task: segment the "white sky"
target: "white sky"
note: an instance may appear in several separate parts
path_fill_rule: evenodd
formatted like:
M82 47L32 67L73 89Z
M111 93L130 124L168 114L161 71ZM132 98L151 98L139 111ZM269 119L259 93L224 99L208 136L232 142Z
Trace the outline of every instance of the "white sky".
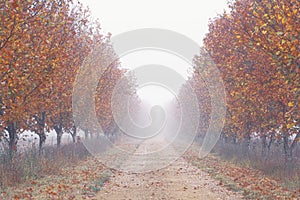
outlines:
M99 18L102 30L105 33L111 32L113 36L128 31L141 28L159 28L172 30L187 36L201 46L203 38L208 31L208 23L210 18L213 18L222 13L226 9L227 11L227 0L170 0L80 0L85 6L89 6L90 9L94 18ZM190 66L174 57L165 55L162 52L159 56L157 52L146 51L148 52L138 52L134 55L130 55L121 58L121 64L127 68L133 68L147 64L162 64L171 66L184 77L187 77ZM138 93L142 99L153 99L153 103L157 104L160 98L162 102L164 102L171 97L167 91L165 96L161 91L158 93L157 87L148 87Z
M92 13L95 18L99 18L103 32L110 32L114 35L127 31L139 28L160 28L169 29L183 34L194 40L201 45L203 37L207 30L209 18L213 18L222 13L224 9L227 9L227 0L151 0L79 0L85 5L89 6Z

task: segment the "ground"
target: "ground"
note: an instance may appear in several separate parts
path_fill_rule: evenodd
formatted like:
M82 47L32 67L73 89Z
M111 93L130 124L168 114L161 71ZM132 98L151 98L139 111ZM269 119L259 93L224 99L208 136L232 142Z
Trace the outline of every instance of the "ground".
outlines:
M61 169L58 173L35 180L28 181L15 187L8 188L5 192L0 193L0 200L13 199L34 199L38 200L57 199L61 200L84 199L97 200L95 199L118 200L177 199L185 200L186 199L204 200L227 199L233 200L238 199L300 199L300 191L291 191L281 186L278 181L266 176L257 170L237 166L227 161L222 160L216 156L209 155L204 159L198 159L197 148L192 147L181 156L177 154L179 148L172 147L158 153L148 154L163 147L166 144L150 141L146 143L130 145L127 144L126 148L131 150L140 155L149 155L136 160L136 157L117 157L115 151L108 151L101 159L92 156L75 164ZM103 165L103 158L111 163L110 165ZM112 168L112 164L116 165Z
M102 189L94 199L103 199L114 200L118 199L123 200L135 199L139 200L154 199L177 199L188 200L193 199L197 200L202 199L240 199L242 197L218 185L218 182L212 179L209 175L190 163L190 162L179 156L180 154L176 151L174 146L165 144L167 143L163 140L159 140L151 139L138 145L135 151L136 154L143 155L138 157L128 157L119 167L120 169ZM154 152L157 150L158 154Z
M95 199L103 199L114 200L118 199L122 200L137 199L178 199L187 200L193 199L197 200L202 199L208 200L223 199L241 199L241 196L230 191L218 185L218 182L214 180L206 173L191 165L182 158L179 158L169 166L153 172L132 174L121 172L116 173L113 178L109 181L97 195Z

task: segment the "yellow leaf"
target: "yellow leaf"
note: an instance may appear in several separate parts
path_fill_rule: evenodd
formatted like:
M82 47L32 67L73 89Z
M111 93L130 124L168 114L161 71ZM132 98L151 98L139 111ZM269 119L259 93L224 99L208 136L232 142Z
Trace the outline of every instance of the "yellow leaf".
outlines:
M294 106L294 102L289 102L288 105L289 107L293 107Z
M294 125L292 122L292 124L288 124L285 126L289 129L295 126Z
M278 14L277 17L280 21L282 18L282 16Z
M286 20L286 18L284 16L282 19L282 24L285 24Z
M266 27L267 25L267 23L266 23L262 25L261 26L260 28Z
M236 36L237 40L238 39L242 37L239 35Z

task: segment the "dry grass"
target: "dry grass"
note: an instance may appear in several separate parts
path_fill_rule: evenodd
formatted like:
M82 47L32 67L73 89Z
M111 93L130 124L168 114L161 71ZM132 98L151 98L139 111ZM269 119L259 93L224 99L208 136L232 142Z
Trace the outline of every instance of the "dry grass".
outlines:
M21 153L17 153L12 159L13 160L9 159L8 151L7 153L4 149L0 153L0 192L6 188L9 187L15 186L29 180L33 180L38 179L51 174L58 174L61 168L71 164L76 164L80 160L84 158L90 154L88 152L82 144L78 143L79 144L69 144L65 145L59 149L55 147L45 147L42 155L39 155L38 149L33 148L25 151Z
M184 157L191 162L191 163L209 174L210 176L219 181L219 185L223 186L231 190L239 193L243 195L245 199L256 199L260 200L269 199L300 199L300 190L294 188L299 188L299 184L298 187L295 182L291 183L294 185L290 189L281 182L276 178L272 178L276 174L268 175L263 171L255 168L252 162L248 159L246 157L242 158L238 157L241 153L237 153L238 156L232 155L237 152L231 152L234 153L229 156L229 152L222 152L228 154L226 158L220 156L220 152L217 152L221 149L215 149L215 152L210 154L206 157L202 159L198 159L197 150L196 153L192 150L186 153Z
M222 144L220 142L214 150L221 158L230 161L235 164L239 166L257 169L265 175L270 177L276 180L281 183L283 187L292 190L300 190L300 148L299 144L294 151L294 156L292 161L286 162L282 150L282 146L273 146L267 156L262 156L261 151L261 147L257 145L253 149L252 147L246 156L241 145L227 144Z

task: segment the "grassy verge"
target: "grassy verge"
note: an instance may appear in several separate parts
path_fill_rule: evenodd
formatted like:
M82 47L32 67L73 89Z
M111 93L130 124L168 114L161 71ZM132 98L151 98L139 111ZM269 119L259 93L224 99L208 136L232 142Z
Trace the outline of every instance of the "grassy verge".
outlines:
M70 147L66 147L66 156L60 151L60 157L55 156L56 160L65 158L64 162L56 164L55 163L45 162L49 165L54 165L50 171L38 174L38 177L33 178L22 181L22 183L16 183L12 186L6 188L0 192L0 199L13 199L11 200L28 199L44 200L51 199L66 199L70 200L75 199L93 199L96 195L96 194L110 178L113 172L100 163L98 159L87 154L82 157L76 154L75 158L68 156L70 153ZM51 158L43 158L47 160ZM79 153L82 153L81 149Z
M277 146L273 145L269 153L264 156L261 155L262 150L260 145L253 146L248 152L246 156L243 152L243 146L239 145L227 144L218 144L214 150L217 155L224 160L226 160L231 162L238 166L256 169L260 171L265 175L275 180L279 183L285 188L292 190L300 190L300 146L297 146L294 150L294 155L293 160L287 161L285 159L282 146Z
M283 183L288 181L289 177L285 177L285 180L280 180L274 177L277 172L274 174L268 174L264 171L257 168L257 163L259 163L258 159L256 163L248 159L239 159L236 157L232 156L230 160L227 156L227 159L226 159L218 153L211 154L203 159L199 159L194 153L189 152L185 156L192 164L198 167L204 171L210 174L210 176L219 181L219 184L233 191L241 193L246 199L300 199L300 189L296 182L292 182L294 180L298 181L299 176L294 174L294 179L290 179L292 180L291 187L288 187ZM295 173L296 170L294 165L290 172L291 173ZM264 163L260 163L262 167ZM271 168L274 166L267 166ZM282 172L282 168L280 171Z
M59 174L60 170L65 167L76 164L81 160L86 158L89 154L85 148L82 144L78 143L79 144L71 144L65 145L59 149L55 147L45 147L42 155L40 155L37 149L30 149L17 154L10 160L7 152L0 152L0 192L4 190L9 187L13 187L18 185L29 181L33 181L44 177L50 175Z

